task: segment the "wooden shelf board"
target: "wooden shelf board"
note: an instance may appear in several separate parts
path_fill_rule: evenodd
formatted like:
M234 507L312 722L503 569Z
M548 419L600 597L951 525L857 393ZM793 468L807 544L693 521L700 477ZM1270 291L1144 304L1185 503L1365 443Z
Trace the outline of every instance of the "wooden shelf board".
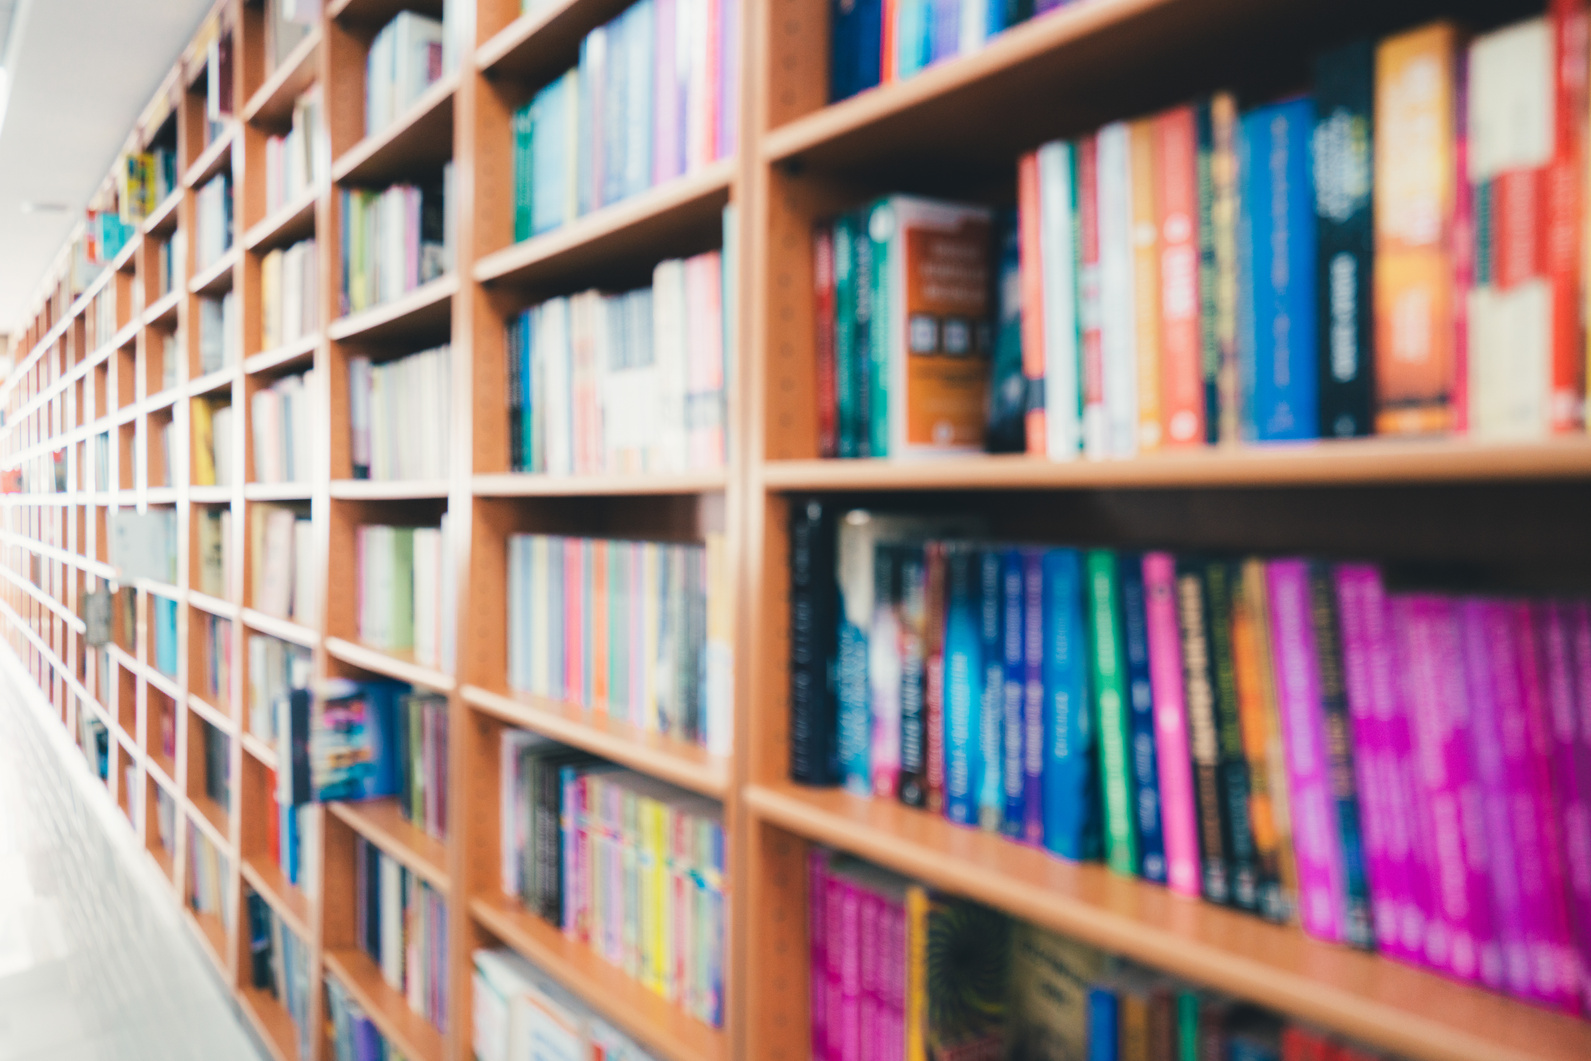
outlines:
M174 319L177 313L179 304L186 292L179 288L175 288L147 306L143 315L143 323L146 327L165 322L168 317Z
M245 500L258 501L309 501L313 495L312 483L303 482L264 483L244 483L243 490Z
M322 189L317 186L308 189L293 200L283 205L250 228L244 234L243 245L247 250L261 254L280 246L287 246L314 235L316 208Z
M295 622L245 607L241 609L240 616L245 625L259 632L314 649L321 638L317 630Z
M958 489L962 490L1241 487L1545 480L1591 478L1591 438L1582 436L1521 443L1487 443L1458 438L1426 439L1369 438L1269 446L1217 447L1162 453L1128 460L1059 462L1022 455L974 455L933 460L795 460L766 462L759 473L766 488L785 491Z
M455 686L455 679L441 670L415 662L412 653L392 652L375 649L356 642L329 635L326 639L326 647L329 654L342 661L375 673L449 694Z
M182 183L184 188L195 189L203 185L224 169L230 169L232 148L237 134L237 125L235 121L228 121L222 133L205 148L183 176Z
M300 1061L297 1029L285 1006L266 990L244 983L236 989L241 1008L252 1024L274 1061ZM242 974L247 979L250 971L244 970Z
M339 184L371 183L408 175L434 164L439 167L452 156L454 115L453 101L461 76L455 72L445 75L423 92L409 108L385 128L362 139L332 164L332 179Z
M225 954L226 950L226 927L220 916L213 913L201 913L185 902L183 908L187 922L196 932L202 949L224 977L227 973Z
M354 500L395 500L447 498L450 493L450 481L446 479L430 480L406 480L402 481L335 479L330 482L330 496L337 499Z
M312 904L308 896L300 889L292 884L268 853L258 859L243 859L240 867L243 878L284 920L305 945L314 937Z
M481 257L474 267L475 278L482 283L501 283L540 288L576 289L586 281L595 282L603 270L625 260L643 260L650 265L680 246L681 238L691 238L719 223L722 210L728 199L737 164L732 160L723 160L582 217L559 228Z
M278 762L276 751L270 744L245 729L238 736L243 749L266 767L275 770Z
M1165 888L1109 872L1102 865L1070 863L995 835L954 825L943 818L890 801L859 798L837 789L808 789L784 782L747 788L745 802L755 815L785 830L851 852L893 870L1135 960L1421 1061L1564 1061L1591 1056L1591 1024L1564 1017L1371 954L1308 939L1297 927L1271 925L1252 915L1177 896Z
M449 273L393 300L337 319L325 330L331 339L341 341L356 339L377 341L425 327L445 328L450 323L452 299L459 287L457 274Z
M467 684L460 690L463 699L475 708L511 724L519 726L689 790L722 800L730 789L730 764L726 759L709 754L704 748L582 710L579 706L522 693L508 694L494 692Z
M203 700L195 693L191 691L186 694L186 705L213 727L234 740L237 735L237 722L224 710Z
M241 252L239 247L234 244L222 256L209 266L196 273L189 281L188 288L191 293L202 295L216 295L231 289L234 280L233 273Z
M598 956L593 950L567 937L509 897L495 891L470 903L470 912L479 923L638 1041L642 1047L669 1061L710 1061L729 1058L730 1050L726 1035L687 1014Z
M151 663L145 666L144 675L148 683L180 705L185 699L181 686L173 678L158 671Z
M250 356L243 363L243 371L247 375L298 365L312 361L322 337L321 332L317 331L291 342Z
M237 377L238 367L234 364L194 378L184 388L185 392L191 396L205 395L231 386Z
M230 502L235 488L228 486L202 485L188 487L188 498L191 504L218 504Z
M198 591L189 589L188 594L188 602L195 607L215 615L232 620L237 620L239 613L238 607L230 602Z
M285 126L289 121L298 98L307 87L316 80L322 31L317 21L308 34L267 77L246 103L242 114L244 122L274 126Z
M356 949L326 951L324 958L326 968L345 987L352 998L366 1013L395 1048L411 1061L441 1061L444 1056L444 1041L441 1033L422 1016L410 1009L404 996L387 984L378 966L364 953Z
M356 21L369 24L382 25L401 10L412 9L440 18L443 10L441 0L329 0L326 6L326 15L333 20Z
M334 802L324 805L336 816L392 857L402 863L445 896L451 892L451 882L447 867L447 854L445 844L428 835L425 831L404 819L395 799L389 798L355 803Z
M647 472L631 474L563 475L516 473L477 475L471 479L472 494L481 497L596 496L659 495L675 494L684 495L720 492L727 487L727 474L723 469L679 472Z
M184 193L184 187L179 185L170 192L167 196L146 218L141 229L145 236L160 236L172 230L177 222L176 213Z
M621 13L627 5L626 0L552 0L520 15L476 50L475 67L491 76L512 76L538 86L578 59L579 46L585 34Z
M230 854L234 846L229 838L228 815L227 810L201 790L191 795L188 802L197 813L190 816L208 836L209 840L222 850ZM201 779L190 777L190 785Z

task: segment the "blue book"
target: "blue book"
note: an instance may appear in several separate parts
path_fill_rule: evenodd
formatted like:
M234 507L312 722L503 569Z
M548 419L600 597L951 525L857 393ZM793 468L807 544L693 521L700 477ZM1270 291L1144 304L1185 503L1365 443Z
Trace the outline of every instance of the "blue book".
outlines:
M1129 750L1134 810L1140 842L1140 873L1145 879L1159 883L1166 883L1167 871L1162 830L1153 699L1147 639L1146 599L1141 553L1122 553L1117 556L1123 617L1124 652L1127 666L1127 690L1130 743Z
M623 180L623 195L633 196L645 191L651 186L653 171L653 136L655 79L653 66L656 53L656 24L654 0L639 0L625 14L627 53L626 95L623 106L626 123Z
M882 0L854 0L856 16L852 24L854 36L854 55L850 85L850 95L878 85L882 76L882 52L884 5Z
M610 26L603 26L593 30L582 39L578 67L578 114L581 118L576 123L576 216L583 216L598 206L597 195L602 137L599 127L602 116L603 87L606 81L605 64L610 36Z
M570 96L578 84L578 79L565 76L557 79L538 92L532 104L533 116L530 147L534 158L531 181L531 233L538 235L559 227L566 222L568 195L568 158Z
M632 15L634 8L630 8L608 24L607 49L602 97L601 117L598 123L602 142L598 156L597 183L598 207L608 206L621 200L625 193L624 171L627 142L626 110L629 48L628 41L636 28Z
M1240 118L1238 251L1239 255L1238 342L1243 437L1257 441L1313 440L1319 433L1316 297L1316 241L1311 159L1314 106L1311 98L1303 97L1251 110Z
M1045 764L1044 629L1044 607L1043 550L1028 547L1022 550L1023 578L1023 804L1023 840L1036 846L1042 845L1044 836L1044 807L1042 779Z
M1046 707L1043 767L1044 845L1050 852L1076 861L1097 855L1096 790L1092 717L1088 692L1088 632L1083 604L1081 556L1075 549L1048 549L1043 556L1044 592L1044 684Z
M156 646L156 667L163 674L169 677L175 677L177 670L177 606L175 601L151 594L158 633L155 640Z
M1117 1061L1119 1054L1119 1038L1118 999L1112 988L1105 986L1096 986L1089 989L1087 1002L1088 1040L1088 1061Z
M831 40L829 102L838 102L856 93L861 88L857 84L857 49L860 33L859 19L863 12L863 5L856 0L832 0L830 7L830 22Z
M1025 811L1024 740L1023 709L1026 679L1023 559L1021 549L1009 548L1003 552L1001 573L1002 643L1002 721L1004 752L1002 765L1004 802L1002 832L1018 839L1023 835Z
M982 603L980 598L979 557L975 549L961 543L952 543L946 546L947 600L944 648L944 728L946 813L951 821L964 825L977 825L984 770L982 723L983 666Z
M1004 799L1002 766L1004 673L1002 627L1003 608L1002 587L1002 556L997 550L983 550L977 556L978 597L980 626L980 653L982 667L979 734L982 742L981 757L984 767L977 795L979 826L987 831L1000 831L1004 816Z

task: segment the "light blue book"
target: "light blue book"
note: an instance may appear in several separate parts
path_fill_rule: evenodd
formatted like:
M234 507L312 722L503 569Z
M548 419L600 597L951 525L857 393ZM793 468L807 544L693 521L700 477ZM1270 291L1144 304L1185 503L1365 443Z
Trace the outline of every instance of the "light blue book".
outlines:
M1043 556L1044 591L1044 683L1046 703L1045 746L1042 791L1045 847L1053 853L1076 861L1091 857L1097 783L1094 765L1094 736L1089 694L1088 629L1084 611L1082 559L1077 549L1049 548Z
M950 543L946 550L947 588L946 628L944 638L944 706L945 792L947 817L958 824L976 826L979 821L979 802L986 765L984 758L983 655L979 557L976 549L963 543Z

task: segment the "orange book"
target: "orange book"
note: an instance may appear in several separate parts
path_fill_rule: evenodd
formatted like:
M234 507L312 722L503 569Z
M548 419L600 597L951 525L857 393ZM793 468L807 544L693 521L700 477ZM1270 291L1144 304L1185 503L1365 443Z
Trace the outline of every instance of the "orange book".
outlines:
M609 543L601 538L587 542L591 574L590 585L589 615L590 698L587 709L605 713L608 705L608 651L608 602Z
M1020 157L1018 166L1019 253L1021 282L1022 315L1021 320L1022 367L1027 395L1042 394L1046 368L1044 340L1044 300L1040 181L1037 153L1029 153ZM1044 405L1030 401L1025 415L1026 453L1043 456L1047 451L1047 420Z
M1206 433L1200 314L1196 116L1192 106L1181 106L1155 118L1156 218L1159 230L1160 326L1162 443L1168 446L1203 445Z
M1150 117L1129 123L1129 154L1131 173L1131 243L1133 258L1133 307L1137 350L1138 446L1140 452L1152 452L1160 448L1162 437L1162 405L1161 384L1162 362L1160 240L1157 219L1157 201L1160 181L1155 158L1156 122Z
M1441 22L1385 39L1377 48L1375 120L1375 255L1376 427L1380 433L1425 433L1446 430L1453 424L1453 394L1455 377L1454 216L1457 177L1456 144L1458 30L1452 23Z

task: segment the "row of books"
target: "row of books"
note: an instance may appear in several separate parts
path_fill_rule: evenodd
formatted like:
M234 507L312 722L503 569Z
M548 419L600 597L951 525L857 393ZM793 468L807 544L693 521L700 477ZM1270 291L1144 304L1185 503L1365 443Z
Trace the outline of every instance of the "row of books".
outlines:
M545 233L586 214L733 155L737 148L740 78L741 0L640 0L605 25L591 31L582 41L578 65L540 90L513 118L515 240Z
M815 847L809 853L808 911L812 1055L814 1061L904 1061L911 1057L1009 1058L1019 1061L1371 1061L1382 1056L1229 996L1198 988L972 902L938 892L860 860Z
M194 717L192 721L197 722L198 732L190 728L190 734L197 735L202 746L202 784L204 794L224 811L230 808L232 784L230 741L226 733L204 720Z
M508 540L508 682L511 689L579 705L585 711L627 723L648 732L664 733L726 756L731 746L732 622L724 537L709 533L705 545L516 534Z
M249 507L250 606L266 614L311 627L318 625L318 587L314 559L317 553L313 527L308 511L274 504L254 504Z
M228 291L219 296L203 296L198 299L199 375L207 375L238 363L241 357L242 332L238 316L239 303L236 291ZM167 366L174 366L180 371L181 363L178 357L168 355L181 348L181 343L168 343Z
M439 527L362 524L356 530L356 565L358 632L360 642L385 652L412 653L417 663L450 671L453 659L455 600L454 565L448 551L447 517L444 513Z
M433 692L417 691L401 697L398 702L398 743L399 779L396 797L400 811L405 819L439 841L446 839L448 808L447 792L448 770L448 703L445 696Z
M537 304L509 320L507 342L510 419L510 465L515 471L579 474L720 468L726 460L728 363L733 341L724 307L732 302L733 274L717 251L682 260L666 260L655 267L652 286L610 296L594 290Z
M195 610L193 619L201 625L204 653L201 663L203 675L197 685L211 705L226 709L230 695L230 680L233 625L230 619Z
M453 211L452 162L448 162L439 177L417 184L394 184L380 191L360 188L341 188L341 312L346 315L388 302L450 271L453 263L453 228L449 215Z
M108 726L80 703L77 710L78 746L92 772L102 781L108 781L110 738Z
M187 824L187 871L188 905L197 913L218 918L229 927L233 916L227 898L229 867L229 858L214 845L196 822L189 820Z
M269 216L318 187L330 172L329 139L325 132L321 86L317 84L307 89L294 103L288 131L284 136L268 136L265 146L266 215Z
M212 398L196 397L190 401L190 420L194 447L193 486L231 486L236 474L233 459L233 407L230 402ZM219 527L206 528L201 522L200 560L203 566L211 554L206 548L207 541L216 543L216 548L224 548L225 537L203 538L210 531L220 531ZM208 577L215 576L212 586L225 587L224 564L207 571L201 566L201 583ZM220 518L217 510L206 510L201 519L212 520ZM215 596L226 596L225 590L214 592L210 589L200 589Z
M320 451L320 429L314 411L319 394L317 369L310 369L303 372L281 376L267 386L262 386L253 393L250 405L250 426L253 438L254 481L261 483L307 483L313 475L313 462Z
M452 361L450 347L445 345L376 364L365 356L349 358L349 416L353 478L387 481L447 479L451 452L450 417Z
M289 344L317 332L320 326L320 273L317 242L312 238L299 241L286 248L274 248L261 259L260 289L260 349L265 352Z
M277 738L277 721L280 705L285 704L294 689L307 689L312 675L313 655L309 648L266 635L250 632L247 641L247 723L250 734L263 741L275 742Z
M145 151L128 153L117 173L117 201L122 220L128 225L141 225L179 186L178 162L173 136L173 143L154 143Z
M316 895L319 884L322 816L312 804L296 805L279 801L280 789L276 771L267 769L267 781L273 812L267 819L267 845L284 877L305 895Z
M1386 590L1374 565L1020 546L936 538L932 523L850 512L834 527L814 501L792 527L791 777L905 802L1076 860L1103 857L1111 869L1284 922L1297 920L1312 937L1364 947L1560 1009L1578 1011L1589 990L1579 969L1591 950L1591 887L1566 868L1587 844L1591 785L1579 712L1591 674L1591 605Z
M224 171L212 178L198 190L195 196L195 266L200 270L208 268L217 262L232 246L234 238L234 208L231 176Z
M378 966L387 985L405 996L410 1008L438 1028L445 1031L448 1000L448 932L446 902L442 895L401 863L358 834L354 844L355 890L355 937L360 948Z
M300 1057L308 1057L312 1026L310 1018L310 951L270 905L258 894L251 890L246 893L247 918L249 929L249 954L248 981L250 986L268 994L285 1008L293 1024Z
M335 977L329 976L325 979L327 1015L332 1027L332 1046L336 1061L409 1061L385 1037L359 1004L350 997L347 991Z
M653 1061L652 1057L601 1018L558 982L508 948L482 949L473 953L473 987L475 1021L473 1025L473 1045L476 1061L517 1061L524 1058L538 1058L544 1061Z
M715 1028L723 1024L724 942L728 916L725 875L726 851L721 807L717 803L640 774L624 770L531 733L507 729L502 739L502 887L533 911L649 989Z
M442 20L411 11L400 11L378 31L371 41L366 60L365 101L365 136L379 134L400 117L433 84L452 68L444 62L444 40L447 34Z

